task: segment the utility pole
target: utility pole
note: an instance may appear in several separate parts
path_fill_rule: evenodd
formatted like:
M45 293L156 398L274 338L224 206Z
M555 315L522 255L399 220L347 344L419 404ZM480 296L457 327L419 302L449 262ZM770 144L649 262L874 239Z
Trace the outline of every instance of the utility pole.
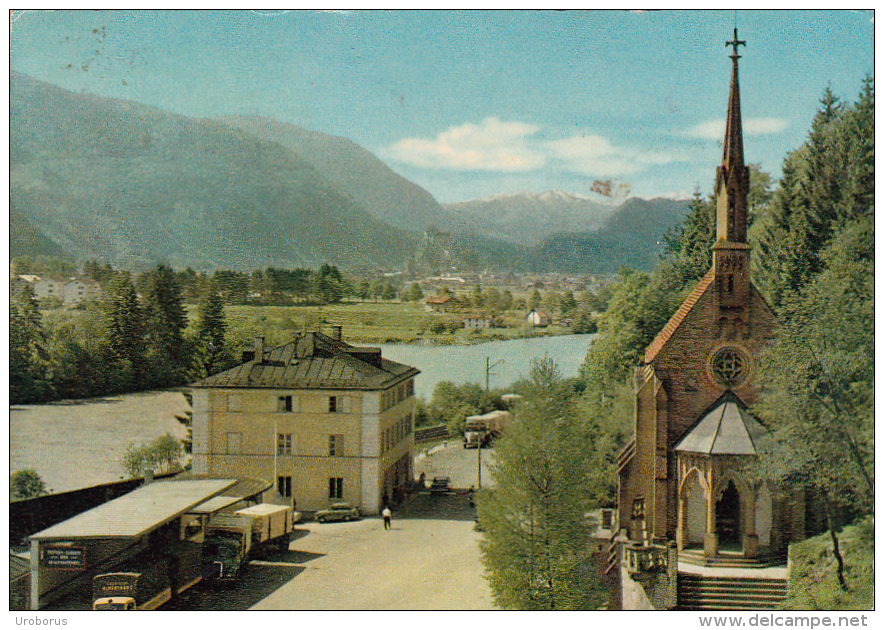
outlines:
M486 381L486 392L490 391L490 377L493 373L491 370L495 367L505 362L503 359L499 360L492 364L490 362L490 358L486 356L486 367L485 371Z

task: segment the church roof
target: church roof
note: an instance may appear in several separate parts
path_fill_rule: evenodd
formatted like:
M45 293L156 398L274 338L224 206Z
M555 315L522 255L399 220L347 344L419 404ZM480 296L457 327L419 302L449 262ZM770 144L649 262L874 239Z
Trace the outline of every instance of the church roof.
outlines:
M709 270L682 304L681 306L657 335L652 342L647 348L644 355L644 362L648 363L652 362L660 351L666 344L680 325L712 283L715 277L714 268Z
M686 452L716 455L757 455L756 446L757 440L768 431L749 413L739 399L731 392L726 392L711 408L681 439L675 447L675 452Z
M374 347L357 347L317 332L308 332L283 345L264 351L253 359L233 368L193 383L190 387L223 388L332 389L348 389L367 390L384 389L394 383L419 374L419 370L381 357L381 349Z

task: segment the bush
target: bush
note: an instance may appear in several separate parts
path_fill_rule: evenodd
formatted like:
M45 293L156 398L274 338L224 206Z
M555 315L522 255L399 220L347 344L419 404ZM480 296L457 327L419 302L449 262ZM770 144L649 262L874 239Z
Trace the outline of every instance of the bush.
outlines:
M34 469L22 469L10 475L10 496L14 499L27 499L41 496L47 494L45 484Z
M139 446L131 444L125 452L122 465L125 472L132 477L140 477L146 469L160 474L181 469L182 444L171 435L167 433L148 444Z

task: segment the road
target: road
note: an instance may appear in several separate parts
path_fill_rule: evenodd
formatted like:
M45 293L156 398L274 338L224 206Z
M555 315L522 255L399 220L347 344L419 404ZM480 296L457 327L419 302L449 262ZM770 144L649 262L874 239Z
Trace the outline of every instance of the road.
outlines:
M213 589L200 585L187 594L177 607L186 610L479 610L494 608L489 587L483 575L479 546L482 534L473 530L475 511L469 504L467 495L443 495L415 494L393 512L393 528L385 532L381 518L371 517L348 523L299 523L288 552L271 552L262 560L253 560L240 581L226 589ZM456 444L424 458L434 474L447 474L454 481L469 473L468 461L475 461L476 451L463 449Z
M445 447L439 447L432 449L425 455L416 447L415 462L414 467L416 477L423 473L429 482L436 476L450 476L453 488L462 488L479 487L478 471L479 449L463 449L460 441L449 441ZM494 458L494 448L482 448L481 452L482 470L481 487L489 487L493 485L490 473Z

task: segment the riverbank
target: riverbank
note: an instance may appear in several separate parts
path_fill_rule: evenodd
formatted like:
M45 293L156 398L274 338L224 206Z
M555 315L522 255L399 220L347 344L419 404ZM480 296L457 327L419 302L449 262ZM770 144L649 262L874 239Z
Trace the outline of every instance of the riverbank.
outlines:
M419 344L431 346L450 346L473 345L487 342L538 337L548 337L573 334L572 330L565 326L552 325L544 328L535 328L525 323L525 310L508 310L501 315L501 327L485 329L464 329L462 320L469 313L439 313L426 311L423 303L381 302L345 302L340 304L317 306L226 306L229 343L234 347L251 347L256 336L263 336L267 345L280 345L289 341L295 333L320 329L330 335L333 325L342 325L344 341L354 344Z

